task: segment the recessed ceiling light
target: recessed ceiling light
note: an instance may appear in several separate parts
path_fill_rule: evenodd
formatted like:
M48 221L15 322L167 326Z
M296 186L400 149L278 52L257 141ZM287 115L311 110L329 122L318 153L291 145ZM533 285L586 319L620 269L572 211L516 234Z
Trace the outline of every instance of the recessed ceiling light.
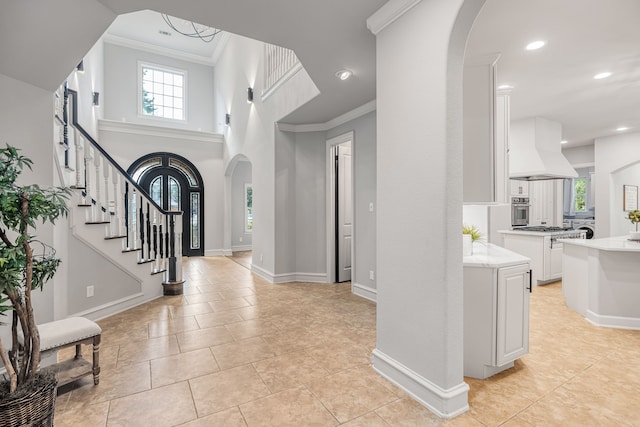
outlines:
M513 86L508 84L504 84L497 87L498 90L504 90L513 89Z
M539 49L545 45L545 41L539 40L538 41L534 41L530 43L526 46L526 50L535 50Z
M336 71L336 76L341 80L345 80L349 78L353 75L352 71L348 70L344 69L346 70L341 70L337 72Z
M602 79L610 77L613 74L610 72L602 72L593 76L594 79Z
M628 127L622 126L623 127L618 127L616 130L616 131L621 132L625 131L629 129Z
M562 144L566 144L569 142L566 140L561 140L560 143Z

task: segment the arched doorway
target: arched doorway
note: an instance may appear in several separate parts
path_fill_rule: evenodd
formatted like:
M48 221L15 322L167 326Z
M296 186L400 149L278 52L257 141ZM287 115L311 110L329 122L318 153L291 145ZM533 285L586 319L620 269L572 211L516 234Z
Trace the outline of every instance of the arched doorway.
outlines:
M204 256L204 193L202 178L196 167L185 158L171 153L151 153L136 160L127 171L132 177L149 195L159 206L168 211L183 211L182 242L182 256Z

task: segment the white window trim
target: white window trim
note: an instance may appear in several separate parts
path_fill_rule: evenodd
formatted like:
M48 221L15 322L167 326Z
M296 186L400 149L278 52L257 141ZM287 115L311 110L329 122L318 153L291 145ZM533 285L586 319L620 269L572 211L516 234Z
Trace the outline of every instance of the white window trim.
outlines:
M244 227L244 232L247 233L252 233L252 229L247 229L248 217L247 196L247 190L248 188L252 188L252 183L246 183L244 184L244 188L243 201L244 199L243 207L244 215L243 219ZM253 193L252 196L253 198Z
M137 111L138 117L147 120L162 121L172 123L188 123L188 70L175 68L144 61L138 61L137 80ZM142 98L142 68L144 67L153 68L159 70L183 75L183 106L184 120L156 116L144 114L142 108L143 99Z

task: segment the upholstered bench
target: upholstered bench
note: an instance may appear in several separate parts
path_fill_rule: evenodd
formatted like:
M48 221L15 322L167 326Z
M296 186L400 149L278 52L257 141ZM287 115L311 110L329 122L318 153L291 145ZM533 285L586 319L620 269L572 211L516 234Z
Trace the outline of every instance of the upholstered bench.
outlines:
M61 361L53 365L58 373L58 387L71 382L86 375L93 374L94 384L98 385L100 372L99 359L99 350L102 330L94 321L81 317L73 317L38 325L41 352L56 351L72 346L76 346L75 358ZM91 364L82 357L82 344L93 344L93 359Z

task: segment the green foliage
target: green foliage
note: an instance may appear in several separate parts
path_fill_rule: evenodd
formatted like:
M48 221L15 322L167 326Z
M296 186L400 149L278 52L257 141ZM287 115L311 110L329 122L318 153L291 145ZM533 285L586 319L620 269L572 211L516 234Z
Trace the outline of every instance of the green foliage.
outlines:
M14 310L16 315L12 317L12 330L17 330L19 323L24 335L24 343L33 343L33 335L37 333L30 296L32 290L43 288L44 284L53 277L60 263L53 248L37 240L30 230L35 229L39 222L46 223L54 223L60 217L68 214L67 202L71 190L64 188L43 189L37 185L28 185L20 186L16 182L26 166L30 170L33 162L28 158L20 154L17 148L8 145L0 150L0 316ZM16 357L17 342L13 344L10 355L2 354L2 360L8 371L14 371L19 385L33 378L39 369L39 350L35 344L27 346L28 350L24 356ZM5 347L0 339L0 349ZM12 361L8 367L7 360ZM12 392L15 388L12 383Z
M586 178L579 178L574 180L574 192L575 196L574 205L574 211L578 212L582 212L586 211Z
M640 222L640 210L632 210L628 212L628 218L631 222L631 223L635 224Z
M482 237L480 232L475 226L471 226L463 225L462 230L463 234L467 234L471 235L473 241L479 240Z

